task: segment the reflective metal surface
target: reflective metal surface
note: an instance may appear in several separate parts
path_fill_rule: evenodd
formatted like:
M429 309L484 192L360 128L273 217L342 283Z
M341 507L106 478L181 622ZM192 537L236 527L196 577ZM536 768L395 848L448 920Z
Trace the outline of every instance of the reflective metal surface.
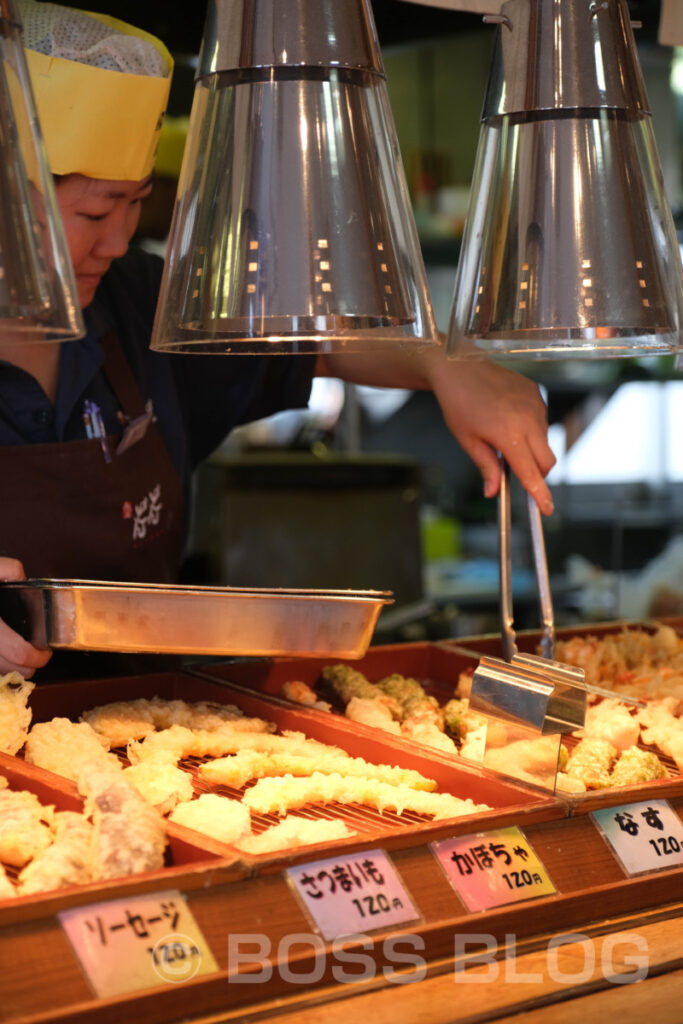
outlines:
M648 104L640 68L633 58L635 44L627 4L610 0L597 3L591 0L508 0L501 6L501 15L505 20L498 34L482 119L504 114L556 109L605 108L648 110Z
M173 586L95 581L36 579L0 584L1 615L39 647L88 651L256 656L302 655L356 658L365 654L382 607L392 601L388 593L370 591L276 590Z
M511 663L488 657L482 658L474 673L470 701L471 709L517 725L530 727L542 733L570 732L584 725L587 693L582 680L583 672L573 672L566 666L544 659L533 659L528 656L521 660L515 657Z
M338 66L359 68L384 73L373 19L365 0L298 0L294 4L277 0L253 0L249 3L227 3L223 0L209 0L206 22L198 66L198 78L215 72L258 67L299 66Z
M38 123L21 38L21 32L13 0L3 0L0 9L0 340L17 342L61 340L78 337L84 333L74 277Z
M227 67L198 77L151 348L172 351L263 353L349 350L439 343L418 240L403 173L368 0L283 0L246 3L242 0L218 0L211 9L224 44L206 45L202 67ZM238 54L225 33L234 22L243 45Z
M458 357L489 355L495 358L613 357L668 352L677 347L683 322L683 274L671 212L664 187L625 0L591 4L586 0L509 0L510 22L499 27L500 41L484 113L467 220L459 262L448 342L449 354Z

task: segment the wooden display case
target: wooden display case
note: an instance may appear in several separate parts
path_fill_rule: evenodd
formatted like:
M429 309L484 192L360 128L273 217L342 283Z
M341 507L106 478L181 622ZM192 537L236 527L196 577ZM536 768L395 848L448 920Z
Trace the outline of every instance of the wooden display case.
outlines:
M399 739L322 712L294 707L273 694L293 666L260 660L208 666L190 672L37 687L32 700L36 721L58 714L74 718L95 704L147 695L240 703L246 714L270 715L280 728L297 729L370 759L423 769L444 788L468 784L481 800L484 793L498 801L492 813L445 822L374 820L352 841L255 858L236 857L234 850L179 829L171 842L173 862L161 873L66 890L39 898L25 897L0 905L0 1019L10 1024L69 1021L113 1024L129 1018L152 1022L278 1020L330 1024L369 1012L377 1024L400 1021L441 1022L502 1020L523 1010L530 1023L549 1008L553 1022L620 1012L624 1020L641 1020L651 1011L662 1024L680 1024L681 938L683 919L683 867L628 877L588 813L570 816L571 807L548 794ZM103 999L96 997L56 915L62 910L170 890L182 893L218 966L215 972L178 984L168 983ZM421 917L397 928L359 931L344 945L322 939L294 892L286 871L326 857L348 858L353 852L384 849ZM520 826L556 888L553 894L473 913L447 878L430 844L453 836L486 832L513 823ZM437 645L401 645L371 650L362 664L369 677L385 675L386 659L401 654L400 672L448 686L465 656ZM79 802L74 786L16 758L3 757L0 769L11 781L70 807ZM258 936L263 962L247 963L234 955L229 936ZM613 977L632 975L634 955L647 959L647 976L637 985L616 985ZM664 795L680 818L683 807L682 791L670 787ZM478 948L485 950L482 962L474 962ZM316 673L316 664L305 662L307 672ZM614 804L626 802L615 790Z

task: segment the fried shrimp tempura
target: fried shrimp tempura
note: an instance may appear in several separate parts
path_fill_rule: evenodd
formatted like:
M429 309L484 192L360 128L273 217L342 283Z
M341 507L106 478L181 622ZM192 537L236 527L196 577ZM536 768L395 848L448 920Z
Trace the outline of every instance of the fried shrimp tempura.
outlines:
M199 773L207 782L241 788L248 780L287 774L295 776L310 776L317 771L327 775L336 773L354 777L371 778L393 785L405 785L417 790L432 791L436 788L436 781L427 778L416 771L384 764L373 764L360 758L334 756L328 757L314 757L281 753L265 754L249 751L243 751L235 755L211 761L200 766Z
M291 775L274 778L263 778L244 794L243 803L256 813L274 813L283 814L290 810L302 807L308 804L325 804L332 801L345 804L360 804L373 807L380 811L393 810L400 815L404 811L411 811L438 819L451 818L490 809L485 805L477 805L470 799L463 800L450 794L432 793L414 790L407 786L396 786L373 779L342 776L337 773L326 775L319 771L308 777L296 778Z
M19 895L26 895L48 891L70 885L84 884L93 880L93 826L82 813L69 811L55 812L54 821L56 838L53 843L40 855L34 858L22 871L19 877Z
M0 752L15 755L25 743L33 713L27 706L28 699L33 689L35 684L26 680L17 672L12 672L0 677Z

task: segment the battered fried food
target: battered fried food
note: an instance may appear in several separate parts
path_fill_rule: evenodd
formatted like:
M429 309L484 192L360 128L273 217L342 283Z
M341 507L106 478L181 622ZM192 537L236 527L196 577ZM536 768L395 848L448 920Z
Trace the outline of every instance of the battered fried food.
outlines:
M96 762L83 766L78 780L79 790L86 798L86 814L92 818L94 828L93 859L95 877L102 879L121 877L142 872L158 870L163 866L167 840L164 821L160 813L143 798L133 784L125 780L121 771L114 771Z
M588 737L579 742L570 755L566 771L568 777L582 782L589 789L596 789L609 787L611 783L610 779L612 767L618 756L618 750L606 740L594 737Z
M142 741L128 743L128 759L135 764L151 759L172 763L187 757L218 757L244 750L251 750L266 753L285 753L315 756L322 751L334 751L343 755L343 751L308 738L303 733L284 731L283 735L273 735L266 733L239 732L227 724L213 731L192 731L176 725L167 730L149 735Z
M638 719L642 728L642 738L645 743L657 745L664 753L669 755L675 762L679 770L683 772L683 718L679 717L681 701L674 697L668 697L650 702L647 707L638 713Z
M84 766L95 762L113 771L120 770L121 766L117 756L108 752L109 742L97 733L85 722L74 723L67 719L57 717L47 722L34 724L27 737L24 756L26 761L75 781Z
M355 697L371 700L377 700L390 710L392 717L398 720L402 717L400 705L391 695L385 693L378 685L370 683L364 675L352 667L342 664L324 667L321 674L322 678L334 691L338 695L345 706Z
M212 702L189 703L180 699L166 699L155 697L101 705L83 713L81 720L87 722L96 731L107 738L112 747L125 746L130 740L139 740L156 731L168 729L176 725L193 730L213 731L227 724L238 731L271 732L275 730L275 725L259 718L248 718L234 705L224 705Z
M0 901L13 898L18 894L16 889L2 865L0 863Z
M308 707L312 707L319 710L327 711L331 711L331 705L325 701L319 700L317 695L313 689L304 682L303 681L286 681L282 686L280 690L280 695L285 698Z
M34 687L33 683L24 679L18 672L12 672L0 677L0 751L13 755L17 753L25 743L31 720L32 715L31 711L27 706L28 699Z
M94 880L93 869L93 826L82 813L68 811L55 812L54 819L55 838L53 843L41 854L24 867L19 877L18 891L21 896L53 890L69 885L84 884Z
M667 773L665 767L654 752L645 751L637 746L632 746L621 754L612 771L610 781L610 786L624 786L635 785L666 777Z
M616 698L603 700L586 708L585 723L583 728L574 734L583 737L595 737L609 741L618 751L624 751L638 743L640 732L640 725L637 717L631 714L630 708Z
M283 753L265 754L249 751L243 751L233 756L221 758L200 765L199 772L202 778L213 784L219 784L240 788L249 780L288 774L301 777L313 775L316 771L326 774L339 774L363 778L373 778L392 785L405 785L417 790L432 791L437 788L435 781L414 770L383 764L373 764L359 757L331 755L314 757Z
M54 811L54 806L43 806L35 795L29 791L4 789L0 793L0 861L15 867L21 867L48 848L53 839L52 826Z
M194 794L191 776L185 771L175 765L152 760L148 760L125 768L122 773L123 778L134 785L141 795L162 814L167 814L179 803L191 800Z
M171 814L169 820L202 833L224 843L232 843L251 832L251 820L248 808L239 801L214 794L203 794L195 800L178 805Z
M614 690L615 694L622 693L629 696L659 698L671 695L683 699L683 639L670 627L660 624L655 633L640 629L627 629L598 638L594 635L575 636L566 641L559 640L556 647L556 660L583 668L587 683Z
M356 833L340 820L317 819L311 820L288 815L276 825L270 827L258 835L247 835L237 840L234 845L245 853L253 855L264 854L302 846L318 844L352 837Z
M325 804L329 802L348 804L360 804L373 807L381 812L394 809L399 815L405 811L411 811L438 819L456 817L489 809L486 805L477 805L470 799L463 800L450 794L430 793L414 790L407 786L393 786L374 779L348 777L335 773L328 775L318 772L308 777L296 778L291 775L274 778L263 778L244 794L243 803L256 813L274 813L283 814L290 810L302 807L308 804Z
M387 706L379 700L360 697L352 697L346 706L345 714L350 720L374 727L386 732L396 735L401 735L401 727Z

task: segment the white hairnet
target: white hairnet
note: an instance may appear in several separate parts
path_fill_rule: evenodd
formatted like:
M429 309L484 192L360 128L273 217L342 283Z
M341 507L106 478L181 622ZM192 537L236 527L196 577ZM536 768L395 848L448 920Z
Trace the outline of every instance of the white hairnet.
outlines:
M140 36L125 34L85 12L60 5L32 0L18 0L19 15L23 26L23 40L25 48L50 56L123 73L167 78L169 72L163 57L153 42Z

